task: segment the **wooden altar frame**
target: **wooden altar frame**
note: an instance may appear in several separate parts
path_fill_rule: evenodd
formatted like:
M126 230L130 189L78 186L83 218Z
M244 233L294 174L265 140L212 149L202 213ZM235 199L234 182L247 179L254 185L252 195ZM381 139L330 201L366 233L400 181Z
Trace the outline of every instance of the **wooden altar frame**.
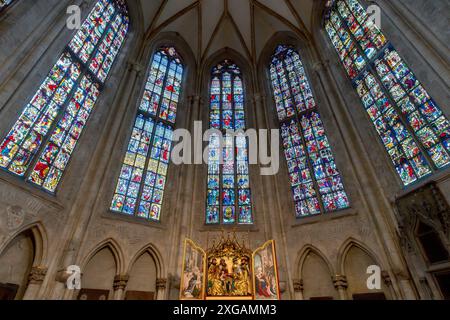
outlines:
M262 301L266 300L270 301L271 300L280 300L280 289L278 271L278 266L276 253L275 242L274 240L269 240L260 247L255 250L252 255L252 266L253 290L254 288L253 299L256 300ZM255 256L258 252L263 250L267 248L270 244L272 248L272 254L273 258L276 284L277 284L277 298L275 299L256 299L256 282L255 261Z
M205 300L206 294L205 290L206 286L206 272L207 268L206 263L207 256L205 251L193 241L190 239L186 238L184 242L183 256L182 271L182 275L180 281L180 300L192 300L196 301ZM184 274L186 259L186 253L188 244L194 249L200 251L203 257L202 261L203 263L203 273L200 298L187 298L183 296L184 280Z
M254 300L265 301L263 300L271 301L280 300L280 290L278 270L278 266L275 243L275 240L269 240L252 252L250 261L252 274L252 296L241 297L239 296L207 296L206 290L207 286L207 281L208 259L206 251L190 239L186 238L184 242L182 272L180 283L180 300L196 301L207 300L221 300L226 301L237 300L235 301L244 300ZM276 298L268 299L256 299L256 284L255 261L255 255L259 252L266 249L270 245L272 248L272 254L274 266L274 274L277 287ZM186 265L186 254L188 244L195 250L197 250L203 255L203 270L202 285L200 298L187 298L183 296L184 280L184 273Z

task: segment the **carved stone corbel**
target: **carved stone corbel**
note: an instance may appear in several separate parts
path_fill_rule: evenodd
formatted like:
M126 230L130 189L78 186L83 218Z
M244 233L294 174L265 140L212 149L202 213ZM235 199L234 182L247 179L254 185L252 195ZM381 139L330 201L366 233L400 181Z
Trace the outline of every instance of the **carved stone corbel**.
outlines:
M39 266L35 266L37 267L32 267L28 277L29 283L39 284L43 282L47 273L48 269L47 267Z

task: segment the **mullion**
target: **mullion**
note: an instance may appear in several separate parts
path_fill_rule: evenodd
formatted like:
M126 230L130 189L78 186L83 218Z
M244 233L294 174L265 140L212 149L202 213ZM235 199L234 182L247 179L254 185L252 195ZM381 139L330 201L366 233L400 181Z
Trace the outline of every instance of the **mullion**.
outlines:
M144 166L142 178L138 192L138 195L134 212L134 216L137 216L138 210L140 205L142 201L142 195L146 180L148 172L148 167L151 157L151 153L156 134L156 130L160 120L158 115L160 110L165 88L167 81L167 76L171 61L168 56L168 62L163 81L162 85L162 89L157 110L156 116L150 116L154 121L154 125L149 143L149 149ZM159 73L160 69L159 69L162 64L162 58L158 66L158 71L157 76ZM160 159L158 159L158 166L159 168ZM154 186L153 188L152 196L154 191Z
M378 58L388 45L389 41L387 41L387 44L381 48L375 56L371 59L368 58L365 53L358 41L356 39L338 10L336 12L340 18L344 28L347 30L364 60L365 60L367 69L366 71L371 73L376 80L381 90L384 94L399 117L403 125L411 136L411 137L416 144L427 161L427 165L431 166L432 171L436 171L437 169L436 165L429 155L427 151L423 147L422 143L418 140L416 135L414 131L405 117L399 108L395 100L387 89L384 85L379 76L374 65L374 61ZM355 80L359 78L364 75L364 67L358 74L355 78ZM409 162L413 158L407 159ZM418 180L422 178L417 177Z
M63 52L67 52L74 61L80 64L80 70L82 75L87 74L91 77L93 82L96 82L99 86L99 91L102 91L104 87L104 83L90 70L89 66L82 61L77 54L73 52L71 48L67 46L65 51Z
M27 168L22 176L28 179L32 172L47 144L51 138L53 132L66 112L71 100L79 87L81 81L86 74L92 77L92 85L98 84L100 93L103 87L103 83L98 79L96 75L91 72L88 66L97 51L107 32L104 32L97 43L95 49L86 63L83 62L78 55L73 52L68 44L62 54L61 57L67 54L71 62L67 70L58 85L58 87L47 100L47 105L54 100L52 99L56 93L59 86L63 81L71 78L67 76L71 69L71 65L77 65L80 72L80 74L72 87L70 94L68 94L63 104L59 108L57 115L48 129L46 135L42 137L41 144L37 150L31 154L31 159ZM20 144L19 150L14 156L6 169L9 170L14 161L18 152L25 149ZM34 130L36 123L33 123L23 141L27 139ZM117 16L118 12L117 8L112 4L115 8L116 12L107 25L108 31L111 27L111 22ZM40 117L44 116L45 112L42 112L42 115L38 116L36 121L38 121ZM102 13L102 17L107 10L107 5ZM48 192L44 187L36 185L41 188ZM80 51L83 48L85 43L82 44Z
M223 124L224 124L223 119L224 119L223 114L223 77L224 73L221 71L220 78L220 89L219 93L220 113L220 127L222 135L220 138L219 151L219 221L224 225L223 208L223 170L224 162L223 158L224 146L225 145L223 135L224 131Z
M151 151L152 147L152 138L155 130L156 124L154 117L152 116L147 112L142 111L139 107L136 117L135 116L135 123L138 116L140 114L144 116L144 129L145 127L145 123L147 119L152 118L154 122L150 140L149 143L149 149L146 155L146 161L142 170L142 176L141 183L136 199L136 204L135 206L133 215L136 216L137 212L138 207L139 208L141 193L141 186L143 190L142 184L145 184L146 173L146 169L147 161L149 157L148 155ZM128 198L128 192L130 185L130 183L127 184L127 189L125 193L125 197ZM159 69L161 65L161 60L158 65L157 70L156 76L157 76L160 69ZM132 136L129 141L133 140ZM146 130L142 129L140 129L144 132ZM141 140L139 140L138 143L141 143ZM127 146L127 153L128 151L128 144ZM145 91L145 85L144 87L144 93ZM133 130L135 125L134 123L133 128ZM151 66L150 68L150 73L151 71Z
M104 31L100 37L99 38L96 45L95 44L94 50L90 53L88 58L86 62L83 62L80 56L80 60L89 67L91 61L97 52L100 45L103 40L105 35L109 29L109 27L111 23L115 18L118 13L118 10L115 4L114 0L113 1L113 3L108 3L105 7L101 14L102 19L103 18L107 16L109 11L108 10L109 5L112 5L115 11L111 18L107 23ZM82 46L81 46L79 54L83 51L83 47L87 44L86 38L85 40ZM95 33L95 27L89 30L92 30L88 37L92 37L92 33ZM94 6L95 7L96 3Z
M409 129L408 131L411 131L414 138L419 147L431 166L433 171L439 170L433 159L429 155L428 151L422 142L417 137L416 131L412 127L409 121L406 117L415 112L418 112L420 116L421 114L416 106L414 101L412 101L408 91L412 91L419 86L423 86L421 84L417 85L411 89L406 88L401 80L406 76L402 77L402 79L398 79L395 75L394 70L387 62L384 58L385 56L383 51L383 55L380 55L380 60L382 60L383 64L389 69L389 73L391 73L400 87L405 93L398 101L405 99L407 97L409 101L413 104L415 108L413 112L408 113L408 115L404 115L401 109L397 104L393 105L395 109L399 114L400 118L405 122L405 127ZM374 70L376 73L376 77L381 81L386 92L391 93L385 86L383 82L381 77L376 70L375 61L373 63ZM426 124L421 127L418 131L422 130L426 127L428 127L432 124L424 117ZM431 149L440 143L441 143L439 137L437 137L439 142L428 148ZM402 58L402 62L399 62L395 65L397 66L401 63L405 64ZM408 66L411 75L412 73L418 82L417 79ZM392 48L388 48L396 51L396 50ZM435 136L436 134L434 131L433 133Z
M234 193L234 203L235 201L234 210L234 224L239 224L239 219L238 215L239 207L238 197L239 191L237 185L237 164L238 166L237 159L237 149L236 140L237 138L233 136L231 149L233 153L233 173L234 179L233 183ZM231 91L231 102L232 118L233 130L236 130L236 120L235 111L236 113L235 104L235 78L232 73L230 73Z
M103 36L97 47L95 54L91 57L88 69L90 70L90 65L98 52L99 52L101 46L106 38L108 34L112 29L113 32L113 36L111 42L112 44L116 40L119 35L121 27L122 27L123 23L123 21L118 25L117 30L114 30L113 24L116 19L119 15L119 13L117 13L110 21L108 29L105 31ZM102 53L102 55L104 54L103 60L101 64L100 64L96 73L97 74L101 71L106 61L106 57L108 56L108 53Z
M221 198L222 192L222 165L220 159L223 159L223 151L222 147L223 143L223 137L219 137L220 139L218 150L219 154L218 171L218 188L219 192L218 196L219 198L219 202L218 206L208 203L208 197L206 207L218 207L218 216L219 220L216 224L223 224L222 215L222 196ZM213 81L216 76L219 83L219 93L217 94L219 98L218 113L219 111L219 130L223 133L222 126L223 121L222 114L222 74L211 77ZM209 120L211 128L211 120L213 111L210 107L210 118ZM213 82L211 82L210 95L210 101L212 95L211 93ZM208 176L214 176L214 173L210 173L208 167ZM216 189L210 189L208 184L207 186L208 192ZM210 103L211 105L211 100Z
M355 66L355 70L357 70L357 68L351 56L351 52L354 48L358 49L355 43L351 37L350 33L347 29L345 23L341 17L339 12L336 9L335 12L338 18L341 23L341 26L340 26L336 24L330 19L330 23L334 30L339 40L339 41L342 45L342 50L338 51L338 55L343 65L347 75L350 79L352 81L353 81L352 77L347 73L349 73L347 69L345 67L344 60L348 58L351 60L351 67ZM349 35L348 44L348 49L346 48L347 46L343 40L341 39L339 29L341 28ZM346 49L346 53L341 57L341 51ZM360 71L358 71L358 73L362 72L366 66L364 66L364 68Z
M33 156L28 167L23 176L28 180L35 166L39 160L41 155L52 136L53 132L56 128L66 112L71 100L79 87L80 83L85 75L84 71L80 66L80 75L74 83L71 93L66 98L66 99L59 109L58 113L53 122L49 128L47 134L42 139L41 145ZM36 186L43 189L48 192L43 186ZM64 76L62 81L66 79L67 73ZM78 62L72 61L71 65ZM52 99L54 95L53 93Z
M237 157L239 151L236 143L236 147L234 148L235 154L235 171L234 169L235 177L234 185L235 187L235 203L236 201L235 223L240 224L240 215L239 194L239 190L245 190L246 188L239 189L238 180L238 168ZM233 93L233 116L235 117L236 110L235 109L235 80L237 77L241 81L242 89L242 107L244 111L244 126L243 130L245 131L247 127L247 119L245 109L244 95L242 78L239 76L237 74L232 83L233 87L232 95ZM243 161L242 159L241 161L246 163L248 172L247 176L250 184L250 175L248 159L249 161L249 153L248 140L245 136L245 145L244 147L247 154L247 160ZM252 209L252 204L250 199L250 205L248 206ZM253 222L253 214L251 214L252 220ZM251 198L251 191L250 196ZM236 123L235 126L236 128Z
M25 150L23 147L24 142L27 140L34 130L39 119L44 116L45 112L46 111L42 111L30 127L29 131L23 139L20 145L18 144L19 149L14 155L11 159L10 164L4 169L9 170L15 159L19 151ZM71 66L76 63L72 61L71 62L67 69L62 78L59 82L57 87L52 94L46 101L47 109L55 94L60 84L67 78L67 74L71 71ZM49 76L52 70L46 76L31 99L33 99L36 95L47 78L53 81ZM32 159L38 154L40 154L43 142L42 142L38 149L32 154ZM33 105L32 105L30 100L22 111L21 116L27 108L31 105L32 107L38 109ZM15 126L20 119L21 115L13 125L5 138L5 140L10 132L12 132ZM52 122L56 122L57 119L61 110L65 104L59 107L58 114ZM29 166L22 176L27 177L28 170L34 160L31 160ZM74 84L71 90L74 91L78 82L81 77L81 71L80 76ZM52 130L54 123L49 127L46 137ZM60 58L64 56L64 51L60 57L55 64L56 65ZM66 99L70 97L68 96Z
M367 34L364 30L364 23L365 23L370 19L367 15L363 20L363 22L360 22L357 18L352 10L348 4L347 1L344 1L344 4L347 9L350 13L351 15L359 26L359 28L363 31L363 35L362 39L366 38L373 46L374 47L376 53L378 51L377 47L373 41L368 36L367 38ZM357 44L359 45L359 43L351 30L348 27L351 36L355 38ZM366 50L361 50L365 54L362 56L366 56L365 51ZM341 15L338 9L339 16L340 15L341 17ZM347 25L345 20L346 27ZM381 47L380 50L382 49Z
M49 166L49 170L53 167L55 162L62 151L64 151L64 146L67 138L71 137L76 140L75 144L71 152L65 152L70 156L63 170L56 168L57 170L61 172L61 176L60 181L65 172L65 168L69 165L72 155L75 150L79 140L81 136L81 131L77 140L71 135L71 131L82 109L85 109L84 105L87 99L94 101L93 97L86 91L86 93L83 89L83 99L81 104L80 102L80 108L73 117L73 121L72 121L67 129L64 129L67 131L63 140L60 147L55 142L51 142L52 135L50 135L45 143L42 148L40 155L36 160L32 170L34 170L34 166L39 162L42 156L43 152L45 152L46 147L49 142L53 143L58 149L58 155L53 158L50 162L47 162ZM64 111L61 116L60 120L56 124L54 128L58 127L59 123L67 112L67 109L71 103L72 97L68 102ZM46 188L44 186L45 180L49 177L47 175L40 186L35 183L34 184L40 187L49 192ZM88 79L90 84L89 88L95 86L96 83ZM87 125L88 118L83 126L83 127ZM56 192L50 192L50 193L54 194ZM30 176L31 178L31 171Z
M296 124L299 129L300 135L304 149L307 164L311 174L311 178L314 187L321 212L322 213L326 212L324 209L322 201L322 195L320 194L318 184L316 180L314 168L312 164L312 161L309 154L306 142L304 135L303 128L301 124L301 119L299 115L296 106L294 110L296 117ZM291 93L291 97L293 97L293 94L291 82L287 74L286 75L287 82ZM287 73L287 69L285 59L282 59L282 63L285 73ZM310 213L309 216L314 215ZM309 199L304 199L307 200Z
M85 64L87 69L94 75L95 79L99 82L103 84L104 82L100 80L94 72L90 70L90 65L98 52L100 47L102 43L109 31L112 27L113 22L120 13L116 6L113 4L115 11L114 15L112 16L105 29L97 44L86 63ZM117 35L120 30L120 24L117 33ZM99 71L101 67L100 66L98 71ZM105 12L107 9L106 7Z
M112 21L116 18L118 11L112 3L115 9L115 13L107 24L105 31L99 39L94 50L85 64L79 56L72 51L68 44L62 55L68 53L73 63L78 63L80 66L80 74L72 89L71 94L67 96L65 102L61 107L58 113L48 131L48 134L43 139L41 145L31 161L24 175L28 180L35 166L39 160L41 155L52 136L52 132L56 129L60 121L64 117L71 100L76 92L83 78L87 75L91 77L93 81L91 81L94 86L96 82L99 86L99 92L101 92L103 88L103 82L99 80L95 74L89 68L90 63L95 55L98 51L101 44L111 26ZM103 17L107 11L107 5L102 13ZM66 79L67 71L63 78ZM37 186L44 189L43 186ZM56 89L52 96L56 93ZM70 70L70 66L68 70Z

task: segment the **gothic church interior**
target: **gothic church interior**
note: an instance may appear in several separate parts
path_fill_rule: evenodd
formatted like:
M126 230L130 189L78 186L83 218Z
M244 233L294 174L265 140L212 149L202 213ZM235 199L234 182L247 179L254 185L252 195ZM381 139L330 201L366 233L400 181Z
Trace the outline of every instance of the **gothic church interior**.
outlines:
M168 300L234 297L291 300L450 300L450 30L448 26L450 3L445 0L0 0L0 300ZM226 131L251 129L277 137L268 141L269 154L280 163L274 173L263 174L269 163L250 161L253 145L248 137L225 138ZM195 137L200 131L200 142L183 151L183 162L175 162L178 132L182 129ZM191 161L206 145L205 161ZM211 128L214 132L202 141L202 133Z

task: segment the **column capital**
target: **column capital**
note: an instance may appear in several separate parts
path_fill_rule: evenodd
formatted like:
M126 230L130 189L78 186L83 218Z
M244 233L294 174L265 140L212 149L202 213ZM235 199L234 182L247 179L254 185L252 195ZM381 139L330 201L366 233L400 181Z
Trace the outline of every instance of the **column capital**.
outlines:
M199 95L191 95L187 97L188 101L193 104L194 104L198 103L203 104L204 100L203 102L203 97Z
M389 271L383 270L381 273L383 280L386 285L387 286L391 286L392 282L392 280L388 272Z
M347 279L345 275L336 275L332 277L333 283L336 289L345 289L348 287L348 283Z
M313 65L313 69L317 72L323 71L329 67L330 63L330 61L329 60L325 60L323 61L319 61L314 63Z
M293 282L294 291L296 292L300 292L303 291L304 287L303 286L303 280L301 279L294 279Z
M156 280L156 286L157 290L164 289L166 289L167 283L167 279L165 278L159 278L157 279Z
M144 70L144 66L143 66L139 63L135 61L131 60L130 59L127 63L127 66L130 71L133 71L139 74Z
M258 103L259 102L265 102L266 98L266 96L260 93L256 93L252 95L252 97L254 101L254 102Z
M34 266L36 267L32 267L28 277L29 283L41 283L43 282L48 270L48 268L43 266Z
M114 279L113 286L113 287L115 291L120 290L124 290L128 282L129 278L129 276L127 275L116 275Z

